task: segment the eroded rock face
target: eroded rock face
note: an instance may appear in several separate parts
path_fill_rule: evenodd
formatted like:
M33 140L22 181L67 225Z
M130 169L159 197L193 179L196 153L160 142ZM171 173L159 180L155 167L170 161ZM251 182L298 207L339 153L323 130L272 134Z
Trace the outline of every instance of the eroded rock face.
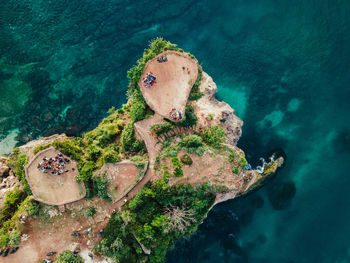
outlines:
M2 180L0 184L0 208L3 207L5 198L7 192L14 189L19 182L18 178L11 174L11 175L3 179Z
M0 157L0 178L3 178L8 176L9 174L9 170L10 170L7 164L7 163L9 160L8 158L4 157Z
M215 83L212 79L207 73L203 72L203 76L201 84L199 88L205 95L198 100L191 102L191 104L194 108L196 114L198 118L197 125L200 127L205 127L217 125L221 125L225 129L226 135L226 142L232 145L236 145L242 133L242 129L243 121L236 116L234 110L227 103L218 101L214 96L217 92L217 87Z
M19 147L22 153L23 151L29 158L30 160L33 156L34 158L33 148L37 146L42 144L46 144L51 143L56 140L63 140L68 138L65 133L61 134L55 134L51 136L47 137L42 137L36 140L31 141L24 145Z

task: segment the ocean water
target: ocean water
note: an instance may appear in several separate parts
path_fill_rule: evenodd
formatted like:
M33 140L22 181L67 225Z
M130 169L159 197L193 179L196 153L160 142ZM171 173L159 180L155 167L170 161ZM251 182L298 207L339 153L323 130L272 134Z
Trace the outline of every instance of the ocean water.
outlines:
M0 11L0 153L7 153L16 143L16 138L22 143L40 136L61 132L76 135L93 128L112 106L120 106L126 102L125 92L127 88L126 72L141 54L150 39L159 36L176 43L185 50L195 54L206 72L213 77L219 88L217 97L229 103L244 121L243 134L238 145L247 153L248 161L257 166L259 157L268 155L271 150L282 150L287 156L285 166L261 189L243 198L225 202L215 207L193 237L180 240L166 258L167 263L210 262L299 263L310 262L341 263L350 262L350 204L349 177L350 140L350 2L345 0L303 0L287 1L268 0L140 1L84 0L78 1L2 0Z

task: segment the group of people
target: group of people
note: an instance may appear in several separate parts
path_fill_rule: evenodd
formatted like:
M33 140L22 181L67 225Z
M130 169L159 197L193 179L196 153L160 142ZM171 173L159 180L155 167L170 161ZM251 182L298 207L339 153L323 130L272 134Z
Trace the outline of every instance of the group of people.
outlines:
M152 72L148 73L147 74L143 81L145 87L150 89L154 84L155 83L156 83L157 78L154 76Z
M182 118L182 113L174 108L169 114L169 118L172 120L176 121L180 121Z
M165 62L168 61L167 56L160 56L162 57L158 57L157 60L159 63Z
M37 167L40 171L44 173L48 173L48 171L55 175L60 175L70 170L66 169L66 164L70 162L70 160L69 159L64 157L62 153L58 153L58 155L53 158L49 158L45 157L38 165Z

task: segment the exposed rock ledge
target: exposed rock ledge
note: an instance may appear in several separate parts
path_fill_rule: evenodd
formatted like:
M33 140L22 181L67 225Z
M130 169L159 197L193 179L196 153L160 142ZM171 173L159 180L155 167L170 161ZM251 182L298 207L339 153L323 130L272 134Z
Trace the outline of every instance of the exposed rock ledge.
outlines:
M225 129L226 135L226 142L232 145L236 145L242 133L242 128L243 122L240 118L235 115L234 109L230 107L230 105L224 102L220 102L214 97L217 92L217 87L215 83L211 77L207 73L203 72L201 84L199 87L200 91L204 93L204 96L198 100L190 102L194 108L196 114L198 118L197 125L199 127L205 127L217 125L221 125Z

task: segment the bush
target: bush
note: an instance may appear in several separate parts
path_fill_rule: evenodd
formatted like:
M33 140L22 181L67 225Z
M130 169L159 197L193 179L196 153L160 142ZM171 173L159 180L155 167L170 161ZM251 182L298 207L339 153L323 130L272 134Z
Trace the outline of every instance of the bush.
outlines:
M194 115L194 110L192 106L189 104L187 104L185 110L185 115L183 120L179 122L175 122L174 124L178 126L185 127L190 127L196 125L197 121L197 118L195 114Z
M72 251L66 250L65 250L55 259L54 263L84 263L84 260L78 255L74 255Z
M103 179L98 179L94 181L94 188L96 192L96 195L100 198L109 201L111 200L108 194L108 181Z
M18 148L17 148L13 150L13 154L11 155L10 160L8 164L14 171L15 176L21 181L24 186L24 189L27 194L30 195L32 194L31 190L28 183L26 179L24 168L27 163L28 159L25 153L20 153L20 152Z
M7 231L4 229L0 229L0 249L4 247L8 244L9 238Z
M151 132L157 135L158 136L164 133L166 133L173 129L174 125L168 122L163 123L165 124L155 124L151 126Z
M235 158L235 156L233 152L231 152L229 156L229 162L232 163L234 162Z
M129 115L132 121L135 122L136 122L145 118L146 111L147 107L147 105L144 99L140 90L139 89L135 89L131 96L131 109L129 113Z
M19 203L22 201L25 196L24 192L21 190L17 188L16 187L13 191L9 190L6 194L4 204L8 207L13 208L11 209L16 209Z
M181 142L180 142L182 146L186 147L187 148L198 147L203 145L203 141L201 137L197 135L193 134L191 134L182 138Z
M86 216L89 217L93 217L96 213L96 211L97 213L96 208L92 207L88 207L86 211Z
M79 161L81 160L82 152L81 150L74 139L67 139L63 141L54 141L52 144L53 147L67 156L74 160Z
M179 157L172 157L171 160L173 166L176 167L182 167L182 165L179 159L177 158Z
M235 174L239 174L239 169L237 167L233 167L232 170L233 173Z
M221 143L223 143L225 140L225 136L224 138L225 133L224 129L220 126L214 126L204 129L203 133L201 133L201 136L206 143L211 146L215 148L219 148Z
M191 101L200 99L203 95L204 97L204 93L200 91L199 87L201 83L202 77L202 69L200 65L198 68L198 76L196 81L191 90L191 92L189 96L189 100L191 100Z
M190 156L186 154L185 154L183 155L182 155L180 159L182 163L187 165L191 165L193 162Z
M85 161L87 162L83 162L79 168L79 174L78 178L83 181L87 182L88 181L92 178L93 172L96 167L96 163L92 161Z
M243 167L244 167L248 165L248 163L245 157L243 156L241 157L240 166Z
M180 167L176 167L174 170L174 176L177 177L181 177L185 174L183 174L183 171Z
M46 149L52 145L50 144L40 144L42 145L38 145L33 148L33 153L35 154L45 149Z
M10 232L9 236L8 245L12 247L15 247L19 245L21 240L21 233L19 231L15 230L14 230Z
M22 202L21 206L23 206L24 210L29 216L38 215L40 211L41 207L40 203L32 199L30 198L32 197L28 197Z
M203 156L203 155L205 151L206 150L202 147L198 147L195 151L195 153L199 156Z
M130 151L131 151L133 147L133 143L134 143L136 139L135 139L133 123L128 123L123 130L120 140L121 144L122 147L125 152Z

